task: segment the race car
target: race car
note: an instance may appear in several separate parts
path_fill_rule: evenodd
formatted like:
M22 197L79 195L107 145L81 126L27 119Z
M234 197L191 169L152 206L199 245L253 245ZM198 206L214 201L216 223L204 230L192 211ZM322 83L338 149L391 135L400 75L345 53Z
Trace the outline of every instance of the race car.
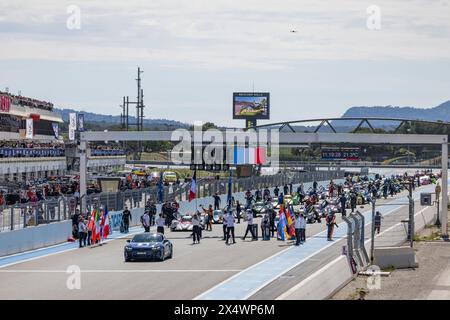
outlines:
M221 210L214 210L213 213L213 219L212 223L215 224L221 224L223 221L223 211Z
M285 204L287 203L288 205L292 205L293 203L293 199L291 195L284 195L283 199L283 203Z
M184 215L176 219L172 220L170 227L171 231L192 231L193 227L192 222L192 216L190 215Z
M263 201L259 201L254 203L252 208L253 214L255 218L258 217L262 217L262 215L266 212L266 208L267 209L265 204Z
M157 259L163 261L167 258L173 258L173 244L161 234L153 233L141 233L135 235L132 239L127 240L127 244L124 248L124 256L125 262L129 262L133 260L140 260Z

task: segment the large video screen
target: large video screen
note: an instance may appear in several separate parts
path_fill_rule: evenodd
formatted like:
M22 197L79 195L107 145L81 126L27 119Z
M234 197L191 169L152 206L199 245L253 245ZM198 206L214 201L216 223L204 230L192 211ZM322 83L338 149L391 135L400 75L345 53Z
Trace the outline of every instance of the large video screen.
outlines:
M270 93L250 93L240 92L238 93L233 93L233 119L269 119L270 115Z

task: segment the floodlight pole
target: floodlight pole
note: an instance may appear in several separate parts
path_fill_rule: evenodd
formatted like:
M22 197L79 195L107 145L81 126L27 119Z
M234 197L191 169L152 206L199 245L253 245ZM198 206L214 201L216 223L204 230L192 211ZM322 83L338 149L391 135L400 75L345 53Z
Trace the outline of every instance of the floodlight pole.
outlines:
M80 185L80 209L81 207L80 213L84 214L86 210L87 198L86 200L87 192L87 142L83 140L80 141L79 149L80 161L79 165L80 175L79 181Z
M447 226L448 224L448 142L446 138L442 145L442 157L441 155L442 171L441 177L442 183L442 188L441 192L442 196L441 207L441 231L442 237L448 238Z
M375 197L372 197L372 214L371 233L371 246L370 259L371 265L373 265L374 259L374 252L375 226L375 217L376 205L376 201Z

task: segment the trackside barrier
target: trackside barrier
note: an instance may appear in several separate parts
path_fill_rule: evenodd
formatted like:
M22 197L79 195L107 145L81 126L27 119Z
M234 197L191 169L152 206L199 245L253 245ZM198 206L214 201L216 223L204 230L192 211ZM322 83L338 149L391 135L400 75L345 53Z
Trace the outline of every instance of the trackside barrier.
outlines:
M60 197L48 199L33 203L16 204L11 206L0 206L0 232L20 229L70 219L76 208L79 208L80 201L72 197ZM143 209L149 200L159 203L176 200L181 203L189 198L190 182L183 185L163 186L162 191L159 186L107 193L94 193L86 196L87 211L91 212L96 207L106 207L109 212L122 211L125 205L130 209ZM316 171L310 172L280 173L268 176L258 176L246 178L232 178L231 188L233 193L245 192L247 190L253 190L278 186L282 188L284 184L296 184L301 182L324 181L332 179L340 179L344 177L344 171ZM197 182L197 197L208 198L216 194L227 195L230 181L226 178L221 180L211 179L202 179Z
M143 208L148 200L158 203L169 201L184 201L189 198L190 182L181 186L179 185L163 186L162 191L159 186L129 190L118 192L90 194L86 197L87 207L89 211L95 206L106 206L110 211L117 210L122 210L126 205L129 209L134 208ZM247 190L253 190L277 186L281 187L286 184L295 184L301 182L324 181L332 179L340 179L344 177L344 171L318 171L315 172L281 173L269 176L261 176L245 178L232 178L231 187L232 193L243 192ZM228 191L229 179L206 179L197 181L196 190L198 198L205 198L210 197L216 194L220 195L227 194Z
M347 217L343 217L343 221L347 223L348 228L347 235L347 248L346 252L348 256L349 262L352 267L354 273L359 270L363 270L369 266L369 260L365 246L364 230L365 222L364 217L358 210L354 214L352 213Z

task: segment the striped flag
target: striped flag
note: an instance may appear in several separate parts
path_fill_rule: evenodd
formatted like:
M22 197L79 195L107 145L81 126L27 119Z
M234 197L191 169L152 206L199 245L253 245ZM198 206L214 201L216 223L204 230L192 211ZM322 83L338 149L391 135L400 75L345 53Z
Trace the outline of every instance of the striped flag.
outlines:
M102 218L102 224L101 222L102 228L102 238L105 239L106 239L110 232L109 226L109 222L108 211L106 207L105 207Z
M284 212L280 210L280 215L278 224L277 229L277 235L279 240L285 241L288 235L286 231L286 224L287 226L286 218Z
M286 204L286 208L285 212L287 224L287 231L291 239L294 237L295 237L295 230L293 221L292 217L292 213L291 206L288 204Z

